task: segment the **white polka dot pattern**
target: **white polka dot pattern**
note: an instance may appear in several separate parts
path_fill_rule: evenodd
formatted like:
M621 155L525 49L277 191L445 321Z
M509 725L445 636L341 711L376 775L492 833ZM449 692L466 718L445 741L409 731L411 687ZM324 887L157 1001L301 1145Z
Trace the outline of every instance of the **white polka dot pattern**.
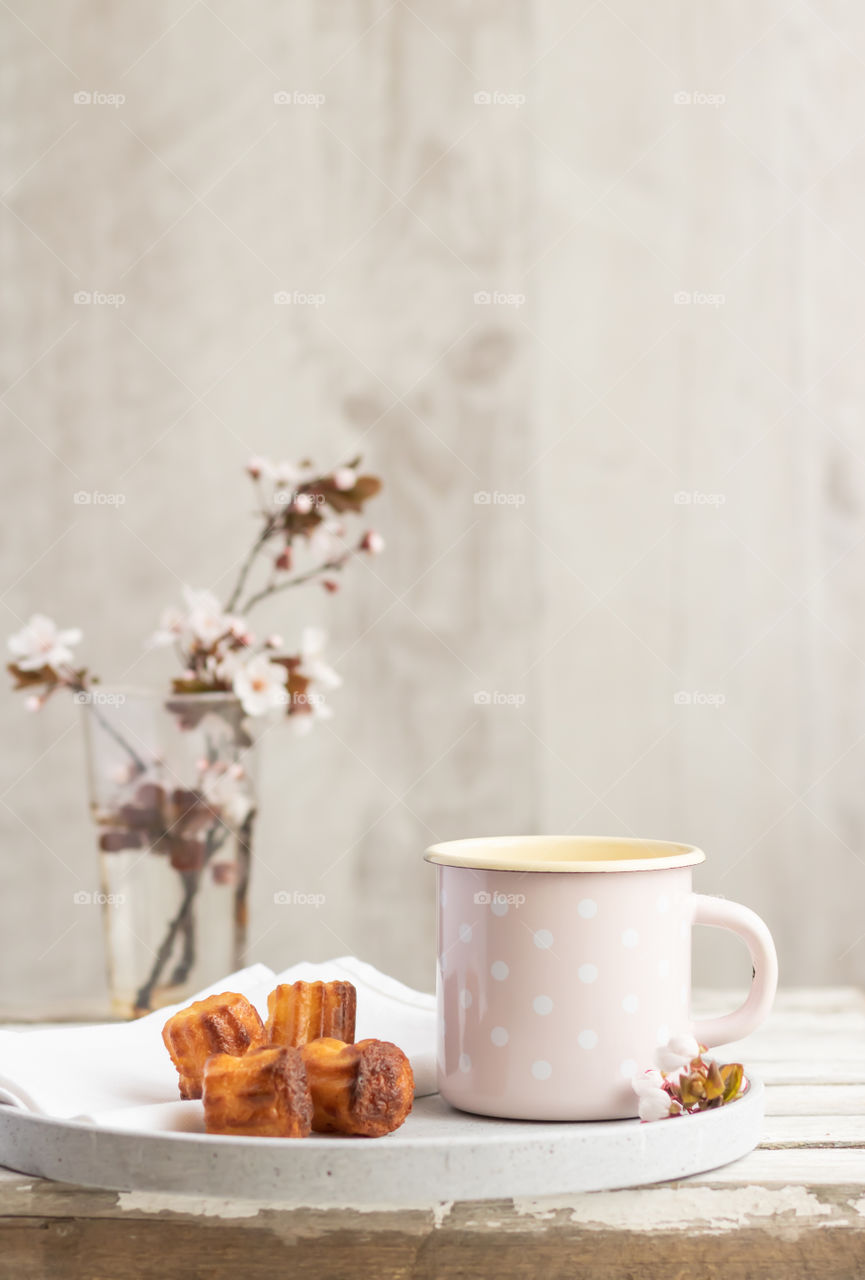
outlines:
M690 950L693 902L688 886L689 870L632 880L594 872L579 877L527 875L520 878L475 867L470 875L448 867L439 883L439 969L437 987L447 1019L443 1037L443 1096L468 1111L502 1107L500 1114L539 1119L589 1119L629 1115L630 1079L654 1063L656 1049L688 1022ZM568 887L575 879L581 882L574 892Z

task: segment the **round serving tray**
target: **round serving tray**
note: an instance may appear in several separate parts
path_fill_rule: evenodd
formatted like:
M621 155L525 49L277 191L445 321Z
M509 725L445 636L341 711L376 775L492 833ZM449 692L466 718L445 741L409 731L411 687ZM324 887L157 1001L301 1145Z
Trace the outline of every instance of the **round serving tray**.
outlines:
M494 1119L454 1111L437 1094L417 1099L407 1123L395 1133L378 1140L315 1135L303 1140L214 1136L197 1131L203 1127L200 1103L175 1103L114 1113L109 1125L50 1119L0 1105L0 1164L21 1172L91 1187L258 1200L286 1206L423 1207L445 1201L533 1197L645 1185L708 1171L749 1153L760 1141L763 1112L763 1085L749 1075L749 1090L736 1102L710 1112L646 1124L635 1120L585 1123L542 1123Z

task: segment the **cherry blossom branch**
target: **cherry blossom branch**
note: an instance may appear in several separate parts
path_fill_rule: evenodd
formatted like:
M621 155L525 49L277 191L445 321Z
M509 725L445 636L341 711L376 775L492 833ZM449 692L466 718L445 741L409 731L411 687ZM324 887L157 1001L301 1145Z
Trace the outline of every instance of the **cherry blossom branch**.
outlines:
M301 585L318 577L322 574L341 570L354 553L350 549L338 557L327 561L289 579L276 583L272 583L250 596L241 608L242 614L247 614L251 608L263 600L292 587Z
M77 694L83 694L89 697L89 705L91 713L105 733L123 750L129 755L137 772L142 773L146 772L147 766L142 758L135 749L99 709L92 699L92 690L76 673L72 673L71 677L64 677L63 682Z
M153 992L172 951L178 933L186 928L197 894L200 882L200 873L194 876L183 876L183 892L179 909L170 922L147 979L136 995L134 1005L136 1013L142 1014L150 1011ZM206 852L203 867L223 845L231 832L224 826L218 834L211 829L206 838Z
M273 533L276 527L276 518L270 515L263 529L253 544L240 570L238 578L225 606L225 612L230 613L236 608L250 572L260 552Z

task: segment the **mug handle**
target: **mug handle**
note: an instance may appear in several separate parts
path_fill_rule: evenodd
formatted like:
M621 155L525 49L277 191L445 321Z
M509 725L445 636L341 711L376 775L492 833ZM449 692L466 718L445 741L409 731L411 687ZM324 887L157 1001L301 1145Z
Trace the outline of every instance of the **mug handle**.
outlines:
M709 1047L739 1040L749 1035L761 1025L769 1014L778 985L778 966L776 950L769 928L756 913L743 905L718 897L695 894L693 923L729 929L740 936L748 946L754 970L751 988L744 1003L734 1011L719 1017L693 1021L693 1034L699 1043Z

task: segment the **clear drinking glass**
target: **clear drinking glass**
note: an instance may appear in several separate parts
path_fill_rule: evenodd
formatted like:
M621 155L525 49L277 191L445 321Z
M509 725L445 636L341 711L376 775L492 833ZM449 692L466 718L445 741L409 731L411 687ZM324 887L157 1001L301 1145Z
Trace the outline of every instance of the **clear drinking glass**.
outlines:
M84 714L91 810L98 830L101 900L112 1010L121 1016L134 1016L179 1000L242 964L247 922L247 895L256 804L254 745L240 704L233 694L162 695L140 691L99 687L77 696Z

